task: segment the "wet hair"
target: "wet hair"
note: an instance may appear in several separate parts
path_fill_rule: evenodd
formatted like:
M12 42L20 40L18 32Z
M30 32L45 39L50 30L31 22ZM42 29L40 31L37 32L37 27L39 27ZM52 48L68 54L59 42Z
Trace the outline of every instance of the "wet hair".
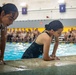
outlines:
M50 23L45 25L45 30L49 30L53 29L54 31L58 31L56 30L63 28L63 24L58 20L55 20L51 22Z
M18 12L18 11L17 7L13 4L12 3L8 3L6 4L1 7L0 8L0 15L2 11L4 11L6 16L6 14L8 14Z

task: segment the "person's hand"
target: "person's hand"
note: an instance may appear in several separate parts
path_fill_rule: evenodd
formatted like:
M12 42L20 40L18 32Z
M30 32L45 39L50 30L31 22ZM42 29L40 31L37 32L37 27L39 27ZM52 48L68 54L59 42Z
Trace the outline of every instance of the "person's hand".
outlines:
M57 60L61 60L59 58L55 56L54 59Z
M5 65L6 63L2 60L0 60L0 65Z
M54 60L61 60L59 58L54 55L50 55L50 57Z
M1 49L0 52L0 65L6 64L5 63L2 56L1 55Z
M56 60L54 58L50 56L51 61L52 60Z
M0 58L0 65L2 65L6 64L3 59Z

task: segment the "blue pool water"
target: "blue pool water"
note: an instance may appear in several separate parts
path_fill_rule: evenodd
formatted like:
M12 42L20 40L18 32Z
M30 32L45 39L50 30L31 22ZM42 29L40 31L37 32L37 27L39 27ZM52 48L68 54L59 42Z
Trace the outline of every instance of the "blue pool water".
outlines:
M30 43L8 43L7 42L4 56L4 60L16 60L21 59L21 58L23 54L26 49L27 48L32 44ZM59 44L56 55L59 56L65 56L72 55L76 55L76 44L70 44L72 43L68 44L62 43L60 44ZM52 52L54 44L51 44L49 54L49 56Z

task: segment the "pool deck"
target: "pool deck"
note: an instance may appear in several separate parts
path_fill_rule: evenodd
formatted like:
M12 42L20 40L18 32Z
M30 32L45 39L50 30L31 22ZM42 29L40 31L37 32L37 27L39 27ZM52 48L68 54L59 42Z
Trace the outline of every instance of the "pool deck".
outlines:
M5 75L3 74L10 75L76 75L76 56L63 56L58 58L60 58L60 60L46 61L43 60L39 58L35 59L27 59L17 60L9 61L5 61L6 63L6 65L0 65L0 75Z

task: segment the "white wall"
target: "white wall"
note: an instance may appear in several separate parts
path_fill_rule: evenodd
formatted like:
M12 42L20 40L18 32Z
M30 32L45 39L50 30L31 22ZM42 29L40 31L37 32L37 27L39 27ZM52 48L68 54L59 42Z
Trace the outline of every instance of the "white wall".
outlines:
M58 0L4 0L0 0L0 4L1 6L3 2L4 3L6 1L8 1L6 3L10 2L16 4L16 6L17 6L19 11L19 15L17 19L17 21L22 20L34 20L49 19L75 19L76 17L76 0L65 0L66 2L66 8L67 8L65 13L60 13L59 11L59 7ZM22 15L21 10L22 7L20 5L21 2L26 2L28 5L28 14L26 15ZM49 16L49 18L46 18L46 16Z

